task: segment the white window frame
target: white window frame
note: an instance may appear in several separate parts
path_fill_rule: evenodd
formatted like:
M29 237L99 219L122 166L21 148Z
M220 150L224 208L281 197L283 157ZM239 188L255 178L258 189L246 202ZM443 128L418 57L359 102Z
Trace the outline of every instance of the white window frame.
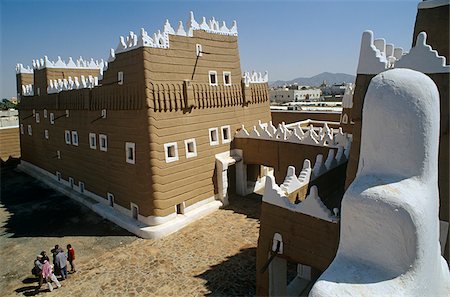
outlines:
M78 146L79 144L79 140L77 131L71 131L72 140L72 144L75 146Z
M210 128L208 131L209 139L211 147L212 146L219 145L219 132L217 127L215 128ZM217 139L215 141L213 140L211 134L212 136L211 132L214 131L215 131L216 137Z
M226 126L221 126L222 143L230 143L231 141L231 130L230 125L224 125ZM224 130L227 130L228 135L228 139L225 139L225 135Z
M166 163L169 163L180 160L179 159L177 142L172 142L170 143L165 143L164 146L165 159ZM169 148L173 146L174 148L175 156L171 157L169 155Z
M36 113L35 117L36 123L40 123L40 114L38 113Z
M50 124L52 124L53 126L54 122L54 113L50 113Z
M108 152L107 151L108 146L107 135L103 134L99 134L99 147L100 151ZM102 140L104 140L105 146L102 145Z
M56 175L57 182L58 180L60 183L61 179L61 173L57 171L55 175Z
M69 145L71 144L71 132L69 130L65 130L65 143Z
M46 118L48 117L48 112L45 108L43 111L43 115L45 119Z
M49 132L46 128L44 131L44 138L48 140L49 138Z
M97 138L95 133L89 133L89 145L91 149L96 149L97 147Z
M135 148L135 143L130 142L126 142L125 146L126 154L126 162L130 164L135 164L136 157ZM129 149L133 150L132 151L131 156L131 160L130 158Z
M114 195L111 193L109 192L107 193L108 205L114 208L114 203L115 205L114 199Z
M223 74L223 81L225 86L231 86L232 82L231 81L231 72L229 71L224 71ZM226 83L226 81L225 76L228 75L229 77L229 83Z
M211 69L208 73L209 84L212 86L218 86L218 82L217 71L212 70ZM211 80L211 75L214 74L216 79L214 80L216 80L215 83L212 83Z
M61 154L60 150L57 150L56 154L57 152L57 159L61 159Z
M138 220L139 218L139 209L138 205L134 204L136 203L130 202L130 213L132 218ZM136 217L133 216L133 208L136 208Z
M79 189L80 193L84 193L85 191L85 186L84 182L79 181Z
M30 125L29 124L27 128L28 132L28 135L31 136L32 136L32 126Z
M107 110L106 109L102 109L101 111L101 115L103 119L106 119L107 117Z
M70 188L73 189L74 187L74 178L70 177L69 176L68 180Z
M196 141L195 138L190 138L192 139L188 139L184 140L185 148L186 158L190 158L198 156L197 155ZM193 144L194 151L193 152L189 152L189 145L190 143Z
M24 128L23 124L20 124L20 132L23 136L24 132Z
M65 113L67 118L68 117L70 116L70 113L68 109L66 109Z
M202 50L202 45L200 44L196 44L196 56L201 57L203 53Z
M124 78L124 74L123 71L119 71L118 74L118 83L119 85L123 85Z

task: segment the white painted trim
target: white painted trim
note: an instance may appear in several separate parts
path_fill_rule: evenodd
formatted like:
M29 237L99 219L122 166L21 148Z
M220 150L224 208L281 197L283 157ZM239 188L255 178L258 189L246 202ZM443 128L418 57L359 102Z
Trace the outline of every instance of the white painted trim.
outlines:
M52 124L53 126L54 122L54 113L50 113L50 124Z
M210 144L212 146L219 145L219 132L217 127L213 128L209 128L208 132ZM217 139L215 140L212 139L211 132L214 131L215 131L215 134Z
M106 152L108 147L107 135L103 134L99 134L99 147L100 151L102 151ZM104 140L104 145L105 143L104 147L102 144L102 140Z
M24 132L24 129L23 124L20 124L20 132L23 136ZM11 128L9 127L5 127L5 129L7 128Z
M44 118L47 118L48 116L48 112L46 108L45 110L44 108L43 113Z
M65 130L65 143L70 145L71 143L71 132L69 130Z
M49 133L48 129L45 129L44 132L44 138L48 140L49 138Z
M71 131L72 140L72 144L75 146L78 146L79 144L79 140L77 131Z
M177 142L171 142L169 143L165 143L164 146L165 159L166 163L169 163L180 160L179 159ZM175 156L170 157L169 154L169 147L174 147Z
M36 113L35 118L36 123L40 123L40 114L38 113Z
M188 139L184 140L185 148L186 158L190 158L198 156L197 155L197 151L196 142L195 138L190 138L192 139ZM189 152L188 147L189 143L193 143L194 150L193 152Z
M123 71L119 71L118 74L118 83L119 85L123 85L124 75Z
M203 53L202 52L202 45L200 44L196 44L196 56L201 57Z
M60 150L58 150L56 151L57 155L57 159L61 159L61 154Z
M96 149L97 147L97 138L95 133L89 133L89 145L91 149ZM91 141L92 139L93 141L93 142Z
M228 143L230 143L232 139L230 138L232 138L231 129L230 125L224 125L226 126L221 126L221 132L222 142L223 144ZM228 139L225 139L224 129L228 131L227 133L228 135Z
M448 0L426 0L428 1L423 1L419 2L418 7L418 9L425 9L434 8L442 6L449 5L450 3L450 1Z
M132 218L138 220L139 218L139 209L138 205L134 204L136 203L130 202L130 214ZM136 218L133 217L133 208L136 208L137 210Z
M231 72L229 71L223 71L223 78L224 86L230 86L232 85L231 76ZM225 76L228 75L229 77L229 83L226 83Z
M130 142L126 142L125 144L126 158L126 162L130 164L135 164L136 159L135 144L135 143ZM129 153L129 149L132 149L131 159L128 157L130 157Z
M30 125L29 124L27 128L28 132L28 135L31 136L32 136L32 126Z
M218 80L217 71L213 70L210 70L208 73L209 84L212 86L218 86ZM214 74L215 76L215 81L216 79L215 83L212 83L211 80L211 75Z

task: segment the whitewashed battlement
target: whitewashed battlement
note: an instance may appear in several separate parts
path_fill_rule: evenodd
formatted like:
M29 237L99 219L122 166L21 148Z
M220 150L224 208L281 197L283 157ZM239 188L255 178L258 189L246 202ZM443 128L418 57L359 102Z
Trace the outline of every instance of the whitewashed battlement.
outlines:
M349 82L346 86L345 92L342 101L342 107L345 108L351 108L353 107L353 103L354 87L355 87L354 84L350 83Z
M16 66L16 73L18 74L20 73L33 74L33 70L30 66L24 67L23 64L19 63Z
M316 132L312 124L305 132L299 123L287 126L283 123L279 124L277 128L269 120L269 123L262 123L259 121L258 125L254 126L251 132L247 131L244 126L236 133L235 138L248 138L269 140L290 142L293 143L313 145L319 146L340 147L350 147L352 140L351 134L343 133L341 126L336 133L328 127L327 123Z
M447 65L445 57L439 55L439 53L426 43L427 34L424 31L418 34L415 46L411 48L409 53L405 52L402 48L395 48L393 44L388 43L382 38L374 40L372 30L364 31L362 36L359 60L357 71L358 74L378 74L388 69L397 68L407 68L419 71L425 73L446 73L450 72L450 65Z
M80 78L76 77L73 78L69 76L68 79L49 80L49 84L47 88L47 93L50 94L54 93L58 93L65 90L71 90L87 88L93 88L94 86L98 86L98 81L99 81L98 77L94 77L90 75L88 77L82 76Z
M115 54L125 52L137 48L142 47L165 48L169 48L169 35L174 35L192 37L194 30L203 30L209 33L223 35L236 36L238 35L237 28L237 22L233 21L231 27L227 27L225 21L219 22L213 16L208 22L204 16L201 21L203 22L199 23L195 20L193 12L191 11L185 28L182 21L179 21L175 30L167 19L162 29L151 35L149 35L142 27L140 31L140 35L136 35L134 32L130 31L127 37L120 36L118 45L115 51L112 48L109 61L114 60Z
M34 96L34 85L32 84L28 84L26 85L22 85L22 95L25 96Z
M70 56L67 63L58 56L56 61L49 60L47 56L43 56L45 58L35 59L32 62L33 69L39 70L45 68L80 69L98 69L102 74L107 68L107 62L103 61L103 59L94 61L94 59L84 59L80 56L75 63ZM17 64L16 70L23 64Z
M250 83L268 83L269 80L268 75L268 71L265 71L263 75L261 72L252 71L251 73L249 72L244 72L242 76L243 79L246 86L249 86Z

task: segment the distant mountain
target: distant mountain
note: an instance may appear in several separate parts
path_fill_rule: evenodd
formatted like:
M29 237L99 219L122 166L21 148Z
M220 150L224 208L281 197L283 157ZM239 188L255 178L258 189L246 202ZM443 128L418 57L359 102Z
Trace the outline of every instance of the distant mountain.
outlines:
M344 83L342 82L349 83L354 83L356 78L354 75L352 75L341 73L334 73L325 72L308 78L302 77L296 78L292 80L286 81L278 80L273 82L269 82L269 85L272 87L292 84L297 83L298 85L315 86L320 86L325 80L328 85L337 84Z

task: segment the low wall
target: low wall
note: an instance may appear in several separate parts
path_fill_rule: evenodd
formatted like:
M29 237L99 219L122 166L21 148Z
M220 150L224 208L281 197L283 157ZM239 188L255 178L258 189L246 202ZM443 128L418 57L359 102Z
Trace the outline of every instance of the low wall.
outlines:
M305 120L309 119L314 120L321 121L325 121L340 122L340 113L322 112L315 112L293 111L278 111L272 110L271 113L272 118L272 122L274 126L278 126L279 123L284 122L287 124Z
M0 128L0 156L1 160L6 161L11 157L14 158L19 158L21 154L20 153L20 144L19 129L16 125L15 127Z

